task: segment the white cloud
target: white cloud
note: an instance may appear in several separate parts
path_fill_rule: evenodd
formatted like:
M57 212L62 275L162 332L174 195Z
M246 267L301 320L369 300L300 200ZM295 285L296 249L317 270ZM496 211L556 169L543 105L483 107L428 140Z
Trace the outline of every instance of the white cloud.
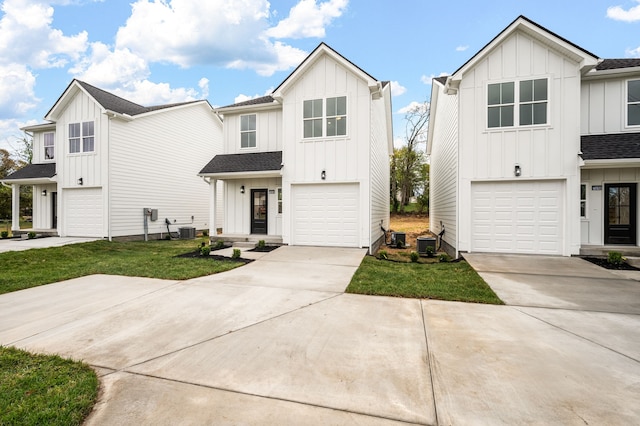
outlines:
M313 37L320 38L324 37L326 33L325 28L336 18L341 16L348 4L348 0L329 0L318 4L317 0L302 0L289 10L289 16L281 20L275 27L271 28L266 31L267 36L280 39L285 38L304 38Z
M413 111L418 110L424 110L429 108L429 103L427 102L422 102L412 101L411 103L404 107L399 109L396 113L399 114L406 114Z
M170 83L155 83L148 80L142 80L126 83L120 87L110 90L110 91L118 96L139 104L147 106L160 105L174 103L191 101L201 99L200 93L196 90L192 88L171 88Z
M149 76L150 72L147 62L127 49L117 49L112 51L108 46L100 42L91 43L91 54L87 56L77 63L74 67L70 69L70 73L81 80L85 81L102 88L106 88L113 87L124 81L137 81L142 80Z
M633 49L627 49L626 52L627 57L638 58L640 58L640 47Z
M24 65L12 64L0 65L0 117L19 117L24 115L38 104L40 100L35 96L34 89L36 79L32 72Z
M287 70L297 65L304 60L307 55L304 51L279 42L272 43L265 43L265 49L272 51L274 60L266 61L259 57L248 59L237 59L230 62L225 66L234 69L244 69L248 68L253 69L260 75L265 76L271 76L274 72Z
M470 47L467 45L458 45L455 50L458 52L462 52L467 50Z
M209 79L203 77L199 80L198 85L200 89L200 92L202 99L207 99L209 96Z
M403 94L407 91L406 87L400 85L398 81L392 81L390 82L391 86L391 92L392 96L399 96Z
M619 5L610 7L607 10L607 17L612 19L617 20L628 22L633 22L640 21L640 4L639 5L632 7L627 10L623 9L623 7ZM636 0L639 4L640 0Z

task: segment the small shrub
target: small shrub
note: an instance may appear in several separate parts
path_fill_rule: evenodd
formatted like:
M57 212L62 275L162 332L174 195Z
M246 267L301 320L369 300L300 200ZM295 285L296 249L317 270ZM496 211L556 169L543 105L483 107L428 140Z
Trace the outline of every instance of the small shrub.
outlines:
M170 240L171 238L170 234L166 234L164 238L166 240Z
M260 249L264 249L266 246L265 240L259 240L256 246L256 248Z
M415 263L418 262L419 258L419 254L415 251L412 251L410 254L410 256L411 262Z
M429 257L433 257L435 253L435 251L433 247L431 246L427 246L425 250L427 256Z
M29 232L27 235L28 239L34 239L36 237L36 233L34 232Z
M439 262L451 262L452 259L451 258L447 253L443 253L439 255Z
M209 234L208 230L203 230L202 232L202 236L205 237L207 237Z
M210 246L203 246L200 248L200 252L201 256L209 256L211 251L211 250Z
M0 234L1 238L5 239L8 238L8 233L9 235L8 231L1 231Z
M224 241L222 240L217 240L217 241L214 247L217 249L221 249L224 248Z
M240 258L241 254L241 250L239 249L233 249L232 257L233 259L237 259Z
M396 246L397 249L404 249L405 247L405 245L403 241L397 241Z
M623 263L626 259L624 258L620 252L613 251L609 251L611 252L608 252L608 256L607 260L609 264L615 265L619 265Z
M378 258L383 260L387 260L388 258L388 254L386 250L380 250L378 253Z

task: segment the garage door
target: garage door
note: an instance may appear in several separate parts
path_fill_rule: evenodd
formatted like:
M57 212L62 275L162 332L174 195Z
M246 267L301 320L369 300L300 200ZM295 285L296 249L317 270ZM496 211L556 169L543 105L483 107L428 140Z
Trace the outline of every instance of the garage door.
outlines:
M103 225L101 188L88 188L86 189L72 189L64 191L64 201L63 210L65 213L65 228L67 236L103 237Z
M554 254L563 254L563 181L523 181L519 182L481 183L473 183L471 187L472 193L472 232L471 251L487 252Z
M358 213L358 206L359 192L357 184L323 184L321 185L292 185L292 205L293 209L292 226L292 240L294 245L339 246L346 247L358 247L359 228Z

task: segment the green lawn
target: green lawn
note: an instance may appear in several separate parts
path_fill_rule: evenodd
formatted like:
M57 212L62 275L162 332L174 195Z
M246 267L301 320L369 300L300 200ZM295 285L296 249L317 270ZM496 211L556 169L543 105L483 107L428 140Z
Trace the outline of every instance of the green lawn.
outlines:
M14 348L0 347L0 425L80 425L91 410L98 394L98 380L94 371L84 364L63 359L57 356L34 355Z
M187 240L136 242L117 242L99 241L56 247L15 252L0 253L0 294L92 274L105 274L148 277L176 280L182 280L221 272L232 269L241 264L236 262L194 258L177 258L173 256L196 250L204 239Z
M432 263L428 264L414 263L400 263L376 259L367 255L352 279L346 291L350 293L414 298L437 299L441 300L497 304L504 304L477 273L464 261L448 263Z

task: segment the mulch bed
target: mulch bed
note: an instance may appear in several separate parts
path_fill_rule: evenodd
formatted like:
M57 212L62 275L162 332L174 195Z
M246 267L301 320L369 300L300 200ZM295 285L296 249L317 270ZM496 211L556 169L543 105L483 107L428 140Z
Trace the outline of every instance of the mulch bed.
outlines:
M257 247L246 251L253 252L270 252L280 247L281 246L266 246L261 248Z
M625 262L621 262L623 263L617 265L609 263L606 258L592 257L586 257L581 257L581 258L590 262L597 265L607 269L618 270L631 270L640 271L640 269L630 265Z
M214 260L223 261L230 261L242 263L246 264L254 261L252 259L238 258L234 258L216 255L211 255L205 256L201 255L199 250L174 256L180 258L193 258Z

